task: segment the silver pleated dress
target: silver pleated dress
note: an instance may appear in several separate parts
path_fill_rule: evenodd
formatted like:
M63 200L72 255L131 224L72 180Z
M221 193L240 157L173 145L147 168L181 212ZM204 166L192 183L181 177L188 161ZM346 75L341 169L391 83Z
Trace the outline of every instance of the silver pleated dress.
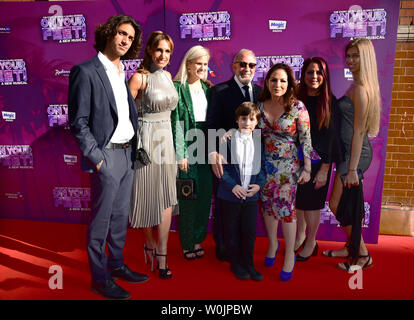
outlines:
M142 138L142 144L144 148L149 154L151 160L151 164L144 166L137 161L133 186L131 204L131 210L129 218L130 225L135 228L151 227L160 224L162 220L162 212L169 207L177 204L176 185L176 174L177 170L170 118L171 111L175 109L178 101L178 95L170 78L162 69L156 69L153 64L147 78L147 88L142 94L141 100L136 102L139 107L142 111L142 117L137 118L140 124L138 133Z

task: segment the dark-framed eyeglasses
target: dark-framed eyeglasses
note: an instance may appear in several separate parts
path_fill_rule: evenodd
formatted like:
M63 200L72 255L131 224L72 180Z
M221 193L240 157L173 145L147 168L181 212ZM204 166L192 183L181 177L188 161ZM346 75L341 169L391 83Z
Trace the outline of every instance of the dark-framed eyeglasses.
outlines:
M246 68L248 65L250 69L252 69L256 68L256 65L258 64L254 63L249 63L241 61L237 62L235 63L237 63L241 66L239 67Z

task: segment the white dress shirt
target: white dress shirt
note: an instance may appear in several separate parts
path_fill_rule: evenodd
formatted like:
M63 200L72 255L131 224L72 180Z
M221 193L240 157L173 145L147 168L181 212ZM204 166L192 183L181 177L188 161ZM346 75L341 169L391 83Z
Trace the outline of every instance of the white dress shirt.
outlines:
M117 126L109 142L116 143L125 143L132 139L134 135L134 130L129 116L129 106L127 88L126 89L124 66L120 61L119 65L119 69L104 55L99 51L98 56L100 61L103 65L110 82L115 99L116 105L117 110L118 120Z
M234 135L235 140L236 144L236 156L237 162L239 166L241 182L244 189L248 190L253 169L254 153L254 144L251 132L249 135L243 135L238 129Z
M245 96L245 92L243 88L244 84L243 85L235 75L234 78L234 79L240 88L241 92L242 90L243 96ZM252 86L252 82L248 82L250 83L247 85L249 88L250 103L251 102L253 102L252 97L253 96L252 91L253 91Z

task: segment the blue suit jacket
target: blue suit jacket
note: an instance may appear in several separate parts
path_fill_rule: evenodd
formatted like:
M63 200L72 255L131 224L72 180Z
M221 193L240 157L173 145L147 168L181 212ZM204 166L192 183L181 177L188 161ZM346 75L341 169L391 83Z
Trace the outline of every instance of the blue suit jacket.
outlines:
M96 170L96 166L104 157L101 150L108 144L116 128L118 121L118 113L114 95L110 82L103 65L96 55L94 58L73 67L70 72L68 101L69 119L71 130L77 141L83 156L82 159L82 169L91 173ZM125 82L128 94L129 110L130 119L135 132L137 131L137 108L126 81ZM134 160L136 145L136 134L134 138L132 157Z
M235 140L234 134L231 139L226 141L227 147L227 159L228 164L223 164L223 171L224 173L221 179L219 179L219 185L217 195L218 198L228 201L235 202L240 202L243 200L238 198L231 192L235 185L242 185L240 176L240 172L239 165L235 159L235 143L231 143ZM254 164L260 164L259 172L256 174L251 176L250 184L255 184L259 185L262 190L266 182L265 161L264 147L263 143L260 143L260 150L255 150L253 159ZM257 201L259 198L260 191L250 198L246 198L246 201ZM233 162L232 159L232 145L233 147Z

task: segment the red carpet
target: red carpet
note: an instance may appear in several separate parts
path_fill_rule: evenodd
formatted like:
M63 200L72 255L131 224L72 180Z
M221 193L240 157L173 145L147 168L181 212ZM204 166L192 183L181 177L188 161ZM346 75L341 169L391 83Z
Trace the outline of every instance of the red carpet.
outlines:
M173 272L173 280L160 280L156 273L150 273L148 266L144 264L142 235L139 230L129 229L125 249L125 262L131 269L149 274L150 280L142 284L119 283L132 294L132 299L141 300L272 300L295 299L326 299L330 300L345 299L414 299L414 276L412 275L414 262L414 237L380 236L378 244L367 246L374 260L374 268L363 270L362 289L350 289L348 283L352 275L337 269L335 265L343 260L321 257L322 250L340 248L344 244L337 242L319 241L319 255L306 262L298 262L294 270L293 279L286 283L280 281L279 275L282 265L284 250L283 238L275 266L271 268L264 267L263 258L266 251L267 239L261 237L256 240L255 261L257 269L263 273L265 279L261 282L236 280L229 270L228 263L216 260L214 254L214 243L210 234L203 245L206 252L205 258L192 261L185 261L180 250L178 235L175 231L170 234L168 263ZM102 299L89 290L90 278L85 247L86 241L86 225L80 225L31 221L0 219L0 300L33 300ZM63 273L63 289L50 289L48 284L50 276L49 267L53 265L61 266Z

